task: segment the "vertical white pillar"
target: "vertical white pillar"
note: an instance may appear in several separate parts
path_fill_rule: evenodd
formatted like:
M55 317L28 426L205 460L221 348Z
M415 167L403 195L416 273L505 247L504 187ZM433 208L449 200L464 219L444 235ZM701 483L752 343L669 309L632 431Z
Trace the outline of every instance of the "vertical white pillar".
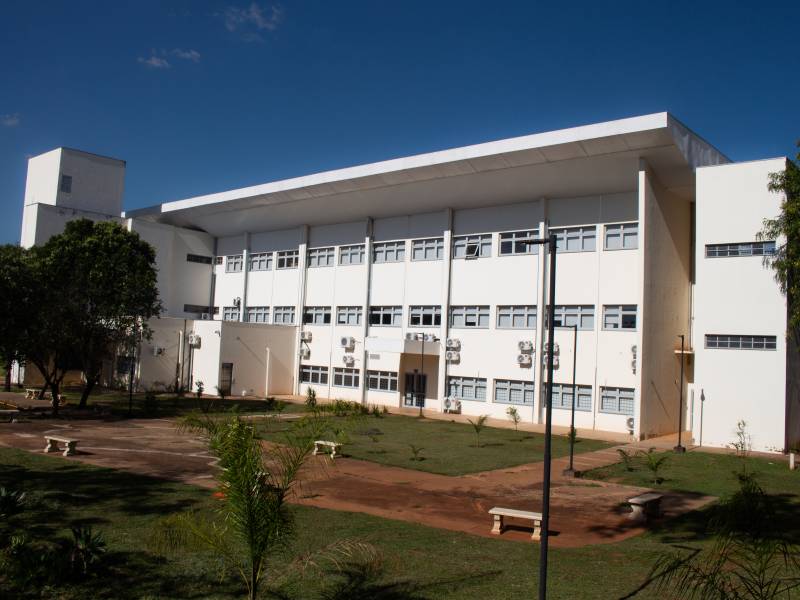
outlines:
M368 218L365 224L364 255L364 264L366 285L365 286L364 298L362 306L362 369L360 381L360 386L361 400L362 404L367 404L367 373L369 358L369 353L366 347L366 343L369 332L369 311L371 292L372 260L372 251L373 229L374 223L372 218Z
M300 357L301 343L300 338L303 325L303 310L305 302L307 271L307 262L308 226L303 224L300 229L300 242L298 248L298 290L297 303L295 306L295 314L298 320L295 333L295 352L293 382L293 394L299 395L299 379ZM329 378L333 376L330 372Z
M244 232L244 246L242 254L242 258L243 280L241 296L240 307L239 321L242 322L246 321L247 294L248 290L249 267L250 245L250 232Z
M532 369L534 376L534 400L533 423L544 423L544 415L542 398L543 380L545 371L543 360L546 340L545 329L545 317L547 313L548 276L547 245L539 245L538 250L537 314L537 321L535 335L535 346L534 362ZM549 236L548 223L548 201L545 197L539 200L542 208L541 217L538 228L538 237L543 238Z
M446 228L443 233L444 241L444 259L442 267L442 289L441 308L440 347L438 368L437 395L440 405L440 411L444 412L444 401L447 394L447 382L448 364L445 357L447 349L446 342L449 332L449 313L451 292L452 262L452 246L453 210L449 207L446 211Z

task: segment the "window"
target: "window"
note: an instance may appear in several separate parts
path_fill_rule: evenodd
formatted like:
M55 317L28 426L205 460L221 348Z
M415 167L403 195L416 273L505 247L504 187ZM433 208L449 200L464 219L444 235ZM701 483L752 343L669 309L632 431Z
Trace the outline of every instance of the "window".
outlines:
M638 223L625 223L623 224L610 224L605 226L605 235L604 250L635 249L638 247Z
M223 309L223 321L239 321L239 307L235 306L224 306Z
M443 253L444 241L442 237L435 238L411 240L412 250L411 261L440 260L443 258Z
M565 384L553 383L553 408L572 410L572 397L573 389L572 384ZM581 385L576 385L577 399L575 406L575 411L592 411L592 390L591 386ZM543 399L546 401L547 389L546 383L542 388Z
M628 329L635 330L637 318L637 305L616 305L612 306L604 305L603 330Z
M488 328L489 324L490 306L452 306L451 313L450 326L456 328Z
M363 264L365 252L365 244L358 244L356 245L341 246L339 253L339 265L358 265Z
M538 244L529 244L520 240L528 240L538 238L538 230L531 230L529 231L520 231L500 233L500 249L499 253L501 256L508 255L538 254Z
M253 307L246 307L246 313L247 321L257 323L269 323L269 307L265 306L255 306Z
M60 191L64 193L71 193L72 189L72 176L62 174L61 177L60 187Z
M437 305L432 305L428 306L409 306L409 326L419 327L426 326L441 326L441 306Z
M572 327L577 324L579 330L592 330L594 327L594 305L556 305L554 312L555 316L554 323L556 327Z
M776 249L774 241L767 241L763 242L754 242L727 244L712 244L706 245L706 257L734 257L757 256L769 256L775 254Z
M358 306L341 306L337 308L337 325L360 325L362 322L362 307Z
M533 404L534 400L534 385L532 381L499 380L495 380L495 390L494 401L499 403L512 404Z
M118 375L123 375L130 374L131 370L133 369L135 364L134 357L130 356L118 356L117 359L116 371Z
M534 305L510 305L508 306L497 306L497 327L507 329L536 329L537 307Z
M331 323L331 307L327 306L308 306L304 308L303 319L303 324L312 324L316 325L329 324Z
M594 251L596 238L596 226L586 226L584 227L556 228L550 230L550 233L556 235L556 244L557 252L575 252Z
M221 256L216 256L214 259L214 264L217 265L222 265L223 263L223 257Z
M212 257L193 254L187 254L186 257L187 262L191 262L203 264L212 264Z
M375 243L373 246L373 262L376 263L403 262L405 257L405 241L395 241L393 242L387 242Z
M295 318L295 306L275 306L273 312L273 324L294 324Z
M402 306L374 306L369 308L369 324L377 326L401 326L402 320Z
M384 391L398 391L398 376L397 372L381 371L367 371L367 384L369 390Z
M241 272L243 264L243 258L241 254L237 255L230 255L226 257L225 270L230 273Z
M333 385L339 387L357 388L359 385L359 370L351 368L344 368L334 367Z
M324 248L314 248L308 250L307 259L308 267L326 267L333 266L335 261L335 249L332 247L328 247Z
M480 235L474 235L458 236L453 238L453 258L468 258L491 257L491 252L492 238L491 234L484 234Z
M277 260L276 269L292 269L298 267L299 255L299 250L287 250L277 252Z
M248 258L248 267L250 271L263 271L272 269L273 261L273 256L271 252L265 253L251 253Z
M634 415L634 389L628 388L601 387L601 399L599 411L605 413L628 415Z
M300 381L305 383L320 384L328 384L328 367L324 366L302 365L300 369Z
M184 312L191 313L210 313L212 312L209 306L205 305L200 305L184 304L184 309L183 307Z
M705 347L711 349L742 349L765 350L775 350L777 342L776 336L742 335L729 335L709 334L705 336Z
M455 377L448 377L448 395L461 400L482 401L486 401L486 379L481 378Z

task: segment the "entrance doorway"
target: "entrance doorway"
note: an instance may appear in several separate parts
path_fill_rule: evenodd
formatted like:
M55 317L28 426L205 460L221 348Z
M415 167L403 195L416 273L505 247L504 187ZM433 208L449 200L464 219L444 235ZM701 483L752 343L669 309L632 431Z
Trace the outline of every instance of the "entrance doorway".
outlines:
M425 391L427 388L427 374L422 374L415 370L414 372L405 374L404 406L411 407L425 407Z
M222 363L220 375L220 393L229 396L231 395L233 363Z

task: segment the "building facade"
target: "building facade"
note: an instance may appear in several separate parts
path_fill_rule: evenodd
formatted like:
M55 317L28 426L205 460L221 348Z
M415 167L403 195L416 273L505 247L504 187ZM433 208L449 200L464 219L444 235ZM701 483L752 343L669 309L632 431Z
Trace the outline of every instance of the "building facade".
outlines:
M119 218L157 249L160 287L169 334L178 349L168 352L170 369L187 384L202 378L208 391L219 385L232 394L303 393L310 387L320 396L388 406L423 406L427 410L506 418L513 406L525 422L543 423L548 271L547 248L526 241L557 236L553 423L569 425L575 384L575 426L643 438L675 432L681 424L699 444L723 446L732 440L738 419L748 422L755 449L779 451L796 444L796 394L791 393L786 341L786 304L765 262L779 240L756 240L763 219L778 214L780 197L767 191L768 173L785 168L785 158L736 165L666 112L421 155L307 176L115 214L122 199L111 192L112 177L96 177L96 187L109 187L108 215ZM38 243L56 231L32 232L60 199L40 207L26 197L23 244ZM80 178L61 159L28 179L28 188L72 176L73 196L81 199ZM225 330L241 343L245 331L258 332L247 350L224 357L210 336L226 339ZM200 347L189 345L189 333L205 332ZM270 364L245 355L271 355ZM154 367L140 364L142 381Z

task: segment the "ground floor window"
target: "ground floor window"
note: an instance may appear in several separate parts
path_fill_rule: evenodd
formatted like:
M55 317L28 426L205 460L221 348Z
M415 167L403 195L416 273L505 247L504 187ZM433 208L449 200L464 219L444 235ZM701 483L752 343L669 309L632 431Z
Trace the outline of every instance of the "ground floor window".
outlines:
M302 365L300 371L300 381L305 383L320 384L328 384L328 367L324 366Z
M368 371L367 374L368 379L367 381L369 390L384 391L398 391L398 372L380 371Z
M572 410L572 400L573 388L572 384L564 384L554 383L553 386L552 404L553 408ZM592 387L584 385L576 385L577 399L575 405L575 411L592 411ZM542 394L546 399L547 389L546 383L542 389Z
M486 379L481 378L459 377L451 377L448 378L448 395L462 400L481 401L486 401Z
M533 404L534 400L534 385L532 381L504 380L495 380L495 390L494 401L499 403L516 404Z
M359 370L351 368L339 368L334 368L333 385L339 387L357 388L359 385Z
M601 392L600 412L607 413L627 415L634 415L634 389L628 388L602 387Z

